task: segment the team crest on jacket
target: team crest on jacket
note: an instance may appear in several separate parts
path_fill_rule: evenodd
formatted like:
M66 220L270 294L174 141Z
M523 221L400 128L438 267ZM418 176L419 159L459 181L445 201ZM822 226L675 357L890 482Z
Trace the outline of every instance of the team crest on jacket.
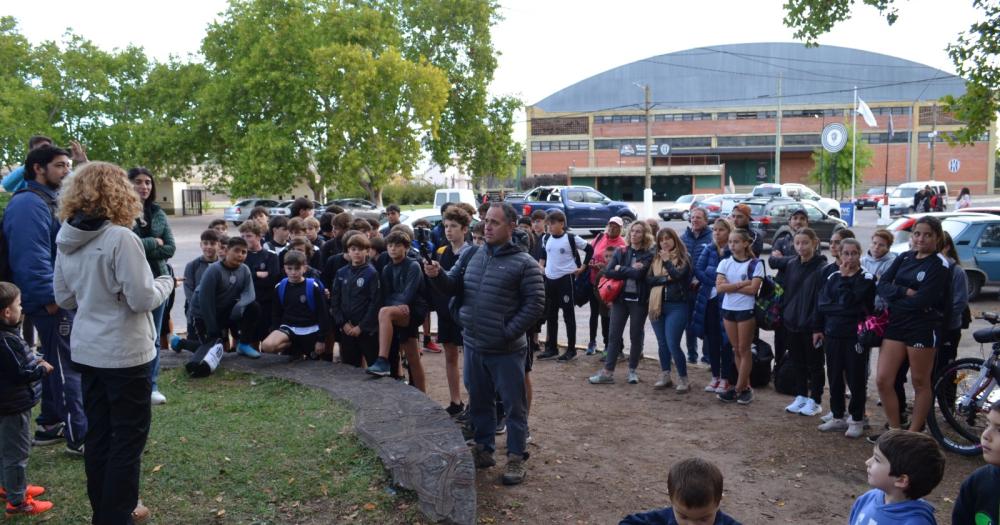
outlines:
M300 302L300 303L304 304L307 302L307 298L304 294L299 296L301 297L299 298Z
M359 277L356 282L356 286L359 287L359 288L364 286L365 281L364 277Z
M922 282L924 279L926 275L927 274L923 271L921 271L917 273L916 278L918 282Z

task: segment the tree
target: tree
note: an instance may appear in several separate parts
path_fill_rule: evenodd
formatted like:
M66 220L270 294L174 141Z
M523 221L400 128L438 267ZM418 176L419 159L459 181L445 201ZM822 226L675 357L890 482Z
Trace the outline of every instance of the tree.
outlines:
M871 166L873 153L872 149L863 139L859 138L857 144L857 154L855 160L856 169L852 170L852 152L854 148L854 135L855 131L852 125L846 124L848 131L847 142L843 149L836 153L830 153L821 147L814 150L812 157L814 165L807 176L812 183L819 183L824 187L832 187L832 194L836 195L838 191L842 196L845 191L850 191L852 171L855 175L855 186L862 184L864 180L864 170Z
M1000 3L996 0L973 0L973 6L983 11L983 21L973 24L946 48L959 76L966 80L966 93L960 97L947 96L942 99L946 109L967 125L948 140L963 144L971 144L978 138L989 132L1000 108L1000 30ZM784 24L795 30L794 38L805 39L806 45L815 46L819 36L829 31L838 23L848 19L855 4L862 3L877 8L891 26L900 16L896 0L815 0L786 0Z

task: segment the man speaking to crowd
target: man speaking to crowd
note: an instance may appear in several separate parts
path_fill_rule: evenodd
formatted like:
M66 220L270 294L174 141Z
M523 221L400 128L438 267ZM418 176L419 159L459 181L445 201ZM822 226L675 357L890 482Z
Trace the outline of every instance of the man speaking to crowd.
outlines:
M485 216L484 238L486 243L469 256L462 256L447 274L443 272L437 262L425 263L425 271L433 286L461 301L458 320L463 328L465 382L469 391L469 409L476 444L473 452L476 468L487 468L494 465L496 414L495 402L499 395L507 413L507 465L502 480L505 485L521 484L525 475L527 416L525 381L525 361L528 347L526 334L543 314L545 298L541 268L527 252L511 240L517 217L514 208L507 203L493 203Z

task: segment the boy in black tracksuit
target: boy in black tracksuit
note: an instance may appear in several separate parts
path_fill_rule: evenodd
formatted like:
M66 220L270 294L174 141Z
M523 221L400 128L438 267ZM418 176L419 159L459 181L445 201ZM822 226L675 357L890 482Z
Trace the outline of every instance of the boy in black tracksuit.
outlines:
M331 308L335 329L338 333L342 362L357 367L362 366L362 356L367 364L373 364L378 356L378 342L377 337L380 284L378 272L367 260L368 249L371 244L366 236L359 233L349 237L347 241L347 253L351 260L349 265L343 267L338 270L332 283Z
M839 431L852 438L860 438L863 432L869 350L858 343L858 323L874 311L875 277L860 268L861 245L854 240L842 242L841 264L838 269L829 274L824 283L819 295L817 320L822 324L830 393L830 402L833 419L820 425L818 429L825 432ZM849 409L851 420L845 422L845 376L851 395Z
M260 310L260 318L255 331L248 339L251 344L259 343L266 336L271 325L271 313L275 287L281 277L281 270L278 264L278 255L265 249L262 244L263 237L266 233L266 228L258 222L250 220L240 225L239 232L248 245L247 255L244 263L251 271L255 295L255 301L258 305Z
M291 250L285 257L285 271L288 276L275 286L275 296L272 313L271 332L261 344L261 351L267 353L286 352L292 361L315 355L323 354L325 350L324 336L329 330L329 319L323 286L318 280L304 277L306 265L305 255Z

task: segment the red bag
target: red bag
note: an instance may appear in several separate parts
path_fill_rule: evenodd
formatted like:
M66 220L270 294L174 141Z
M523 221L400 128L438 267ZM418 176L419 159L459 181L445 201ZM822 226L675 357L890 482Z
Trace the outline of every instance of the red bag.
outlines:
M599 297L608 305L611 305L618 297L621 293L624 287L624 282L623 280L601 276L598 286Z

